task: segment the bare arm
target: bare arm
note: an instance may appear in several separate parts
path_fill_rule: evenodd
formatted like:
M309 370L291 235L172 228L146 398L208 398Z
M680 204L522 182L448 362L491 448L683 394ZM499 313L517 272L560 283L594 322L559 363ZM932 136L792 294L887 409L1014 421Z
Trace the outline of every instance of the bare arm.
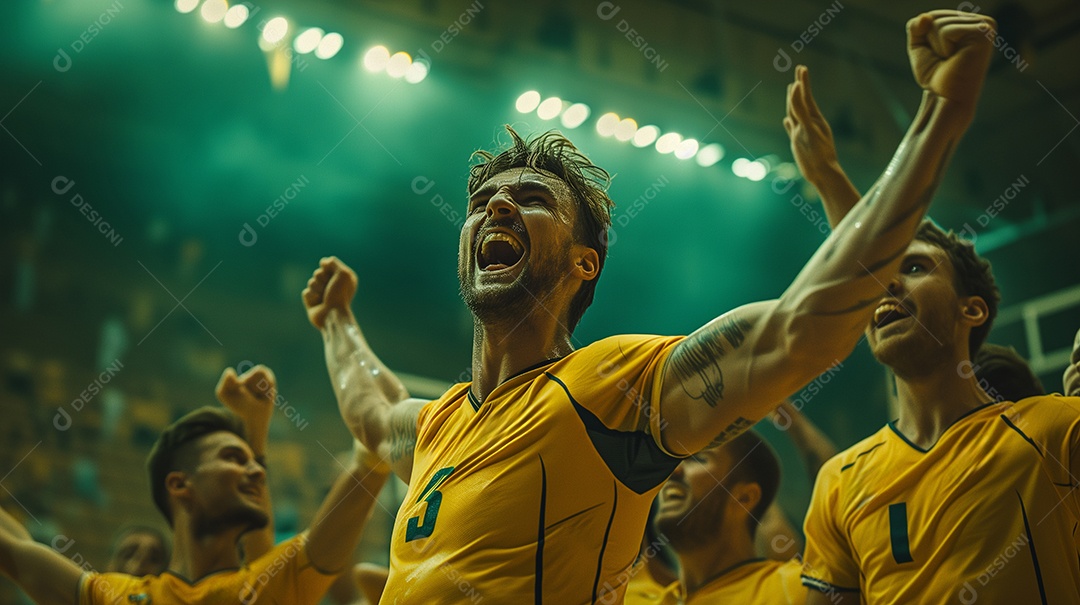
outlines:
M1078 331L1074 341L1074 345L1069 363L1063 375L1063 393L1067 396L1080 396L1080 331Z
M356 291L357 281L355 273L337 258L323 258L304 292L303 297L310 321L322 332L327 366L343 420L357 439L369 450L390 464L393 471L407 483L410 479L416 435L416 424L419 411L427 402L408 398L408 393L401 381L381 362L368 345L349 307Z
M818 106L812 94L808 69L800 64L795 71L796 80L787 88L787 114L782 122L789 136L792 152L800 171L809 183L815 187L820 195L830 227L835 228L859 201L862 196L847 176L839 162L831 128Z
M773 560L784 561L790 560L796 556L802 551L803 545L802 539L794 527L788 520L781 507L774 501L767 509L761 520L758 530L755 536L755 549L760 555Z
M369 563L360 563L355 566L353 570L353 580L367 602L373 605L379 603L386 584L388 579L389 569L381 566Z
M34 542L24 528L4 510L0 508L0 572L11 579L39 605L70 605L78 602L78 589L83 570L70 560L47 546Z
M220 403L243 420L248 442L257 460L265 466L270 424L277 395L276 378L271 370L263 365L256 365L239 376L232 368L225 368L214 391ZM253 561L273 549L274 531L272 499L267 488L267 496L263 501L263 509L269 521L264 528L247 532L241 540L245 561Z
M786 400L775 410L774 423L779 429L786 431L796 447L807 471L811 484L815 482L818 472L826 461L837 454L836 446L811 420ZM758 531L756 540L759 552L768 558L785 561L790 559L802 551L804 545L801 537L778 504L774 502L767 510Z
M388 465L357 442L354 445L354 455L350 465L337 479L317 512L309 530L306 545L307 557L315 568L325 573L336 574L351 566L353 555L363 529L369 519L378 495L389 475L390 469Z
M667 424L661 439L671 453L691 454L712 443L724 443L770 412L776 404L853 351L872 315L875 303L886 293L884 285L896 275L903 255L918 229L955 147L971 121L992 48L984 33L994 20L978 15L948 11L935 11L916 18L908 23L909 53L917 82L924 88L923 102L912 126L879 181L846 216L777 301L747 305L713 320L677 345L665 364L661 387L661 417Z

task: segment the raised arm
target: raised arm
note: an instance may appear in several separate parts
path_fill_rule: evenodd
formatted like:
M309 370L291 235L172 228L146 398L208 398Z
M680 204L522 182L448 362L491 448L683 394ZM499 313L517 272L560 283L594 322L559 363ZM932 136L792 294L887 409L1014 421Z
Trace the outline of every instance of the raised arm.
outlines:
M785 425L787 433L795 446L806 469L808 478L812 485L815 481L819 471L826 461L838 453L838 449L828 436L804 414L793 406L789 401L785 401L776 409L775 424L784 431Z
M243 421L249 444L258 462L265 467L270 424L277 395L276 378L272 371L264 365L257 365L238 376L231 367L224 370L215 389L215 393L220 403ZM250 531L243 536L242 543L245 561L253 561L272 549L274 540L274 528L271 499L267 489L267 497L263 499L263 508L269 522L261 529Z
M713 320L677 345L664 366L660 394L661 437L666 449L677 454L694 453L711 443L724 443L773 410L776 404L851 352L871 319L875 305L887 291L885 285L896 275L902 257L918 229L955 147L972 120L992 49L986 34L995 24L989 17L954 11L933 11L908 22L909 55L916 80L924 90L922 104L911 127L881 178L844 218L778 300L747 305Z
M416 435L416 424L419 412L426 402L409 398L404 385L393 375L370 349L350 309L357 287L356 273L335 257L323 258L303 294L303 298L310 322L323 334L326 363L342 417L352 434L369 450L390 464L392 470L406 483L410 479Z
M1063 393L1067 396L1080 396L1080 331L1078 331L1074 340L1074 344L1068 365L1063 375Z
M777 428L786 432L795 446L807 472L811 485L815 482L818 472L827 460L838 453L836 446L810 419L788 401L784 401L774 412L773 421ZM802 551L803 541L799 533L789 521L779 504L774 501L766 511L756 536L757 551L770 559L785 561L790 559Z
M47 546L34 542L23 526L4 510L0 508L0 573L10 578L39 605L70 605L78 602L78 589L83 570L70 560Z
M830 227L835 228L862 197L840 165L830 125L818 107L812 94L808 68L800 65L795 69L795 81L787 87L787 113L782 123L789 137L792 152L800 171L806 180L816 188L821 198Z
M352 566L352 558L363 529L370 516L379 493L389 476L390 468L383 460L367 451L359 441L354 441L354 454L349 466L340 474L322 503L309 529L305 546L309 560L316 569L326 574L337 574Z

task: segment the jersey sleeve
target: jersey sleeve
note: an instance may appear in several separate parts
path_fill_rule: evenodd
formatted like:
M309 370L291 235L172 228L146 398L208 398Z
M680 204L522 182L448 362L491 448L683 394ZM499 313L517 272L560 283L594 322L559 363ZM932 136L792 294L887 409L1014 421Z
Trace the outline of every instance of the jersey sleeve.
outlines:
M312 564L308 552L308 535L306 531L280 543L269 552L261 556L252 566L256 587L260 578L270 576L272 579L262 591L270 595L281 595L281 602L313 605L319 602L338 576L326 574ZM277 569L281 569L283 573L279 574Z
M838 592L859 592L859 571L846 533L841 527L840 459L833 457L819 472L804 525L806 545L802 574L802 583L809 588L827 593Z
M643 335L621 335L603 339L582 350L583 355L572 364L556 369L557 376L573 392L577 402L591 412L608 428L620 431L642 431L648 433L660 448L658 402L663 364L673 349L684 337L647 336Z
M1063 506L1067 506L1076 521L1080 524L1080 397L1067 397L1052 395L1025 399L1011 406L1005 413L1012 425L1039 448L1043 456L1045 469L1059 490Z
M125 574L88 572L80 578L78 593L78 605L125 605L129 591L139 580Z

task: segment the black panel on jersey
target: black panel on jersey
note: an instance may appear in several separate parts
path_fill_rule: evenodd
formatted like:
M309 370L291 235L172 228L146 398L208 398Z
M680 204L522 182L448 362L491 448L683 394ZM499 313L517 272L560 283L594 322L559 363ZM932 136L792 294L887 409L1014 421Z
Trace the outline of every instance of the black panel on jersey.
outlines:
M546 477L546 469L542 457L540 457L541 471L541 487L537 543L535 562L534 601L536 605L541 605L543 592L542 580L543 572L543 553L545 541L546 509L546 492L547 488Z
M1023 499L1019 491L1015 491L1019 500L1029 547L1040 594L1042 604L1047 605L1048 602L1045 588L1042 577L1041 569L1038 562L1035 544L1031 532L1028 518L1026 514L1026 508L1024 504Z
M592 594L592 600L595 604L597 600L597 592L602 570L603 559L618 503L618 490L613 482L613 500L611 514L606 528L602 545L599 553L596 572Z
M641 431L620 431L608 428L590 411L575 400L566 384L548 371L544 374L561 387L576 410L586 429L592 444L614 476L624 485L638 494L643 494L667 479L682 460L665 454L655 442L651 436Z

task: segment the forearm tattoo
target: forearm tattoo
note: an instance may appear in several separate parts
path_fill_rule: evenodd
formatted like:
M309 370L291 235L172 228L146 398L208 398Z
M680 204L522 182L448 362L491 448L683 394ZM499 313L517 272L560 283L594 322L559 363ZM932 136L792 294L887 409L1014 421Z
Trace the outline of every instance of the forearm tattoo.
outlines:
M709 449L721 446L733 439L744 432L752 426L755 422L739 416L735 421L723 430L720 434L715 437L705 449Z
M389 461L392 464L413 455L416 443L416 432L415 419L406 415L398 415L393 418L391 422L390 448Z

